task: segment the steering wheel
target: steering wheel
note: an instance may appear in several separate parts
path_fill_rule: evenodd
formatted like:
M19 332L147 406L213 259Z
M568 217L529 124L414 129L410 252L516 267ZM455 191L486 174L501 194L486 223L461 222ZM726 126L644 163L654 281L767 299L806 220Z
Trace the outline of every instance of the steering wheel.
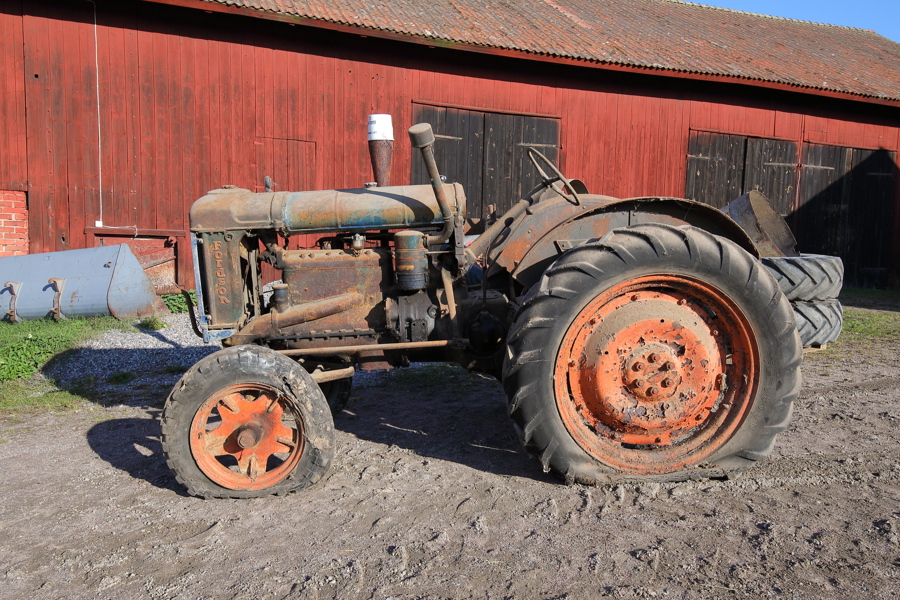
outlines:
M544 184L549 187L560 196L577 206L581 204L580 198L570 180L566 178L556 166L545 155L530 146L527 151L529 159L540 175ZM539 158L557 176L552 178L542 169L538 162ZM566 188L571 193L570 195L565 193ZM562 189L559 185L560 181L563 185Z

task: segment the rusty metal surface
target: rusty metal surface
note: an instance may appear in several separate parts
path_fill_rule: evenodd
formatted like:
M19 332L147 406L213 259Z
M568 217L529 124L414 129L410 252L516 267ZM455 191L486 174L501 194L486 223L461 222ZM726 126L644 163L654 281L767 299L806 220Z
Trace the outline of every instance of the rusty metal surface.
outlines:
M319 384L350 378L355 374L355 367L352 366L341 369L324 370L317 368L310 372L310 374L315 382Z
M303 422L301 416L279 392L266 385L246 382L225 388L207 399L197 411L190 426L190 448L200 470L215 483L231 490L257 490L271 487L291 474L302 456L304 447ZM236 465L236 470L230 468L232 460Z
M375 181L378 187L387 187L391 185L391 171L393 155L393 140L369 140L368 145Z
M305 356L346 354L353 355L373 351L372 345L349 345L347 346L338 346L323 348L314 348L279 350L280 353L290 356ZM449 340L436 340L432 341L393 343L378 344L377 349L380 351L421 349L429 349L442 348L450 346L457 346L463 342Z
M288 286L288 304L298 305L335 296L339 294L354 293L363 298L361 302L342 312L306 323L284 328L283 333L285 339L297 339L291 342L291 347L300 347L346 345L348 339L361 332L367 332L364 342L375 343L377 333L386 329L385 297L393 287L390 283L393 279L391 251L381 248L364 249L357 255L348 250L305 250L284 252L279 259L284 266L283 280Z
M742 228L753 241L761 256L772 257L788 256L795 257L800 255L796 248L797 241L783 217L773 210L767 198L759 192L752 191L734 200L721 210L727 214Z
M730 298L711 284L685 276L649 275L622 282L605 290L580 311L566 332L556 359L554 381L556 401L566 426L581 447L597 459L624 472L641 473L669 472L700 463L721 448L739 427L755 396L760 368L757 343L748 321Z
M306 302L287 307L283 310L273 310L252 319L227 340L227 345L234 345L253 342L262 339L269 339L281 335L286 329L297 325L316 321L325 317L345 312L354 307L360 305L363 298L361 294L352 292Z
M226 188L212 191L194 203L190 212L191 230L195 232L217 232L231 230L275 229L284 235L339 231L354 231L434 225L443 226L441 210L431 186L396 186L383 188L265 193L255 193L239 188ZM456 212L465 213L465 195L461 184L443 185L450 205Z
M761 15L688 3L653 0L622 0L610 2L524 0L515 3L477 0L438 0L426 3L404 0L386 3L351 0L332 2L296 2L288 0L210 0L214 3L247 8L247 14L265 18L281 15L303 18L308 25L336 23L363 28L376 35L380 32L431 41L444 47L460 44L655 70L714 75L895 100L900 99L900 45L871 31ZM182 5L209 8L210 1L178 0Z
M527 288L537 281L544 270L559 254L575 246L600 237L613 228L648 223L661 223L673 225L693 225L735 241L751 254L759 255L750 239L737 224L721 212L706 205L686 199L653 197L619 199L606 196L581 194L581 206L576 206L562 198L550 195L548 191L531 209L530 213L519 219L494 245L496 249L492 253L497 264L512 273L515 279Z

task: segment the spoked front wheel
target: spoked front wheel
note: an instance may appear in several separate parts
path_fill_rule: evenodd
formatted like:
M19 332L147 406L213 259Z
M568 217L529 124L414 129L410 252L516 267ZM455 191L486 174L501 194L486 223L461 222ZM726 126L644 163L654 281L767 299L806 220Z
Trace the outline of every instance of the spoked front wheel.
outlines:
M295 362L265 347L240 346L218 352L201 360L184 375L168 398L162 416L162 443L167 462L179 481L193 494L201 496L242 498L284 493L312 485L326 473L333 456L334 432L332 417L322 392L306 371Z

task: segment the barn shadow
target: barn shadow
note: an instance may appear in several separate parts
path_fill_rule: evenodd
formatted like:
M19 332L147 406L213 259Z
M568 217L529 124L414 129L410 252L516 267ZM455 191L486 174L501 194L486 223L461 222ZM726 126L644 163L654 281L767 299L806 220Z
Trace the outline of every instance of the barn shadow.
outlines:
M800 196L797 210L788 218L798 242L797 247L801 253L834 255L842 258L845 270L844 288L893 289L900 287L900 272L892 260L897 252L892 234L898 219L897 208L900 196L897 189L898 171L893 153L886 150L869 150L834 146L806 145L802 162Z

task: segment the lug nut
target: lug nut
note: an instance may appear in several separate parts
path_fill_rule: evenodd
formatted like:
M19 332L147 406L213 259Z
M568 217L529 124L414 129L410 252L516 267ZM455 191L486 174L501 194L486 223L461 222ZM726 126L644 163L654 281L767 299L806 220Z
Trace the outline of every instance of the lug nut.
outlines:
M673 361L668 361L663 365L662 369L665 371L670 371L675 369L675 365Z
M643 387L645 383L643 379L637 379L632 382L632 386L636 389L639 389Z
M662 387L667 388L671 387L674 385L674 381L670 378L665 378L661 383Z
M660 360L660 356L656 353L651 353L648 357L648 361L652 363L656 363Z
M659 390L655 387L649 387L646 392L647 396L653 396L657 394Z
M634 364L632 368L635 371L639 371L637 372L644 370L645 366L642 362L638 362Z

